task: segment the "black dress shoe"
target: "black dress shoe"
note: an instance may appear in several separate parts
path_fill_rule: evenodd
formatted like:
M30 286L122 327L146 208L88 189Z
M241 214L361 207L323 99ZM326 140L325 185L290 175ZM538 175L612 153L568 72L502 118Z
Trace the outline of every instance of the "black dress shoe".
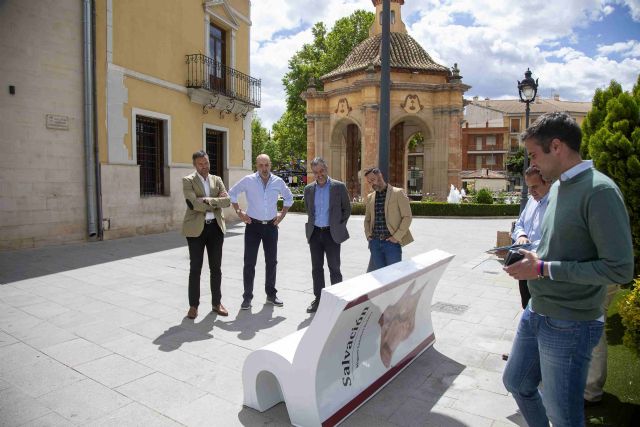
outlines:
M602 404L602 400L594 400L596 401L584 399L584 407L593 407Z
M244 299L241 305L241 310L249 310L251 307L251 300L247 299Z
M277 297L273 296L274 297L267 297L267 303L271 304L275 306L281 307L283 306L283 302L279 299Z
M307 313L315 313L317 310L319 305L319 301L318 299L314 299L310 305L306 310Z

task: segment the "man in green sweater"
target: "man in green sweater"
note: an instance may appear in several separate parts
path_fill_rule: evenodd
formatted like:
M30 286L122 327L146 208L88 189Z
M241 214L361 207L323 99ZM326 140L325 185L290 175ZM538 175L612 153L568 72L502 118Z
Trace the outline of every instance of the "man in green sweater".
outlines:
M507 273L517 280L527 280L532 299L523 314L503 376L505 386L512 394L529 427L548 426L550 421L554 427L584 426L583 396L591 354L603 331L604 317L602 306L608 285L628 283L633 279L633 252L629 221L621 192L613 181L593 168L591 161L583 161L579 153L582 136L579 125L566 113L553 112L543 115L521 135L530 156L532 165L539 168L545 180L557 180L550 189L548 205L542 224L541 239L537 252L521 251L525 256L523 260L504 268Z

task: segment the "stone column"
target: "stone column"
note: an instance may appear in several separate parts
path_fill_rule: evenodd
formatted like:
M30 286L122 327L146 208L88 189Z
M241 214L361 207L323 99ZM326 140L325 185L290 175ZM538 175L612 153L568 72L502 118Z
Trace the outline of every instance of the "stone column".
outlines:
M447 140L448 146L448 184L447 189L452 184L457 188L461 188L461 180L460 175L462 164L462 155L460 143L461 139L462 139L460 123L462 118L462 110L455 108L451 108L448 113L448 142Z
M316 156L315 126L315 120L313 117L307 116L307 161L306 165L308 182L312 182L312 175L310 163Z

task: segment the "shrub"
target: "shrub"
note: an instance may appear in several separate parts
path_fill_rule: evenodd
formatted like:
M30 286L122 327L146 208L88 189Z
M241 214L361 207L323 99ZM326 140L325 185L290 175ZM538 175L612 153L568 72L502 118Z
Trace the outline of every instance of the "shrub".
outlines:
M410 204L413 216L446 216L469 217L496 216L517 217L519 214L519 204L473 204L469 203L459 204L451 204L443 202L411 202ZM365 205L361 202L355 202L351 204L351 211L352 215L364 215L365 211ZM291 212L305 212L304 201L300 200L295 200L293 206L288 210ZM282 200L279 200L278 205L281 210L282 205Z
M498 216L517 217L519 214L519 206L512 204L474 204L470 203L458 204L452 204L444 202L433 202L429 203L419 202L412 202L411 205L412 212L414 216L447 216L470 217L493 216Z
M493 204L493 196L491 192L487 189L483 188L479 190L478 191L474 197L474 202L480 204Z
M636 356L640 358L640 277L634 281L634 284L630 293L628 293L625 298L620 301L619 307L619 311L625 330L623 340L624 345L631 349Z

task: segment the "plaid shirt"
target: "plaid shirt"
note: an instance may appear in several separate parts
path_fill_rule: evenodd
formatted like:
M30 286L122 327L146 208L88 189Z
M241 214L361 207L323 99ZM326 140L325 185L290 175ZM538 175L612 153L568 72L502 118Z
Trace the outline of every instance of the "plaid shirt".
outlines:
M387 187L382 191L376 191L375 198L374 221L373 233L372 237L378 239L383 239L385 240L391 236L388 230L386 225L385 210L385 202L387 191Z

